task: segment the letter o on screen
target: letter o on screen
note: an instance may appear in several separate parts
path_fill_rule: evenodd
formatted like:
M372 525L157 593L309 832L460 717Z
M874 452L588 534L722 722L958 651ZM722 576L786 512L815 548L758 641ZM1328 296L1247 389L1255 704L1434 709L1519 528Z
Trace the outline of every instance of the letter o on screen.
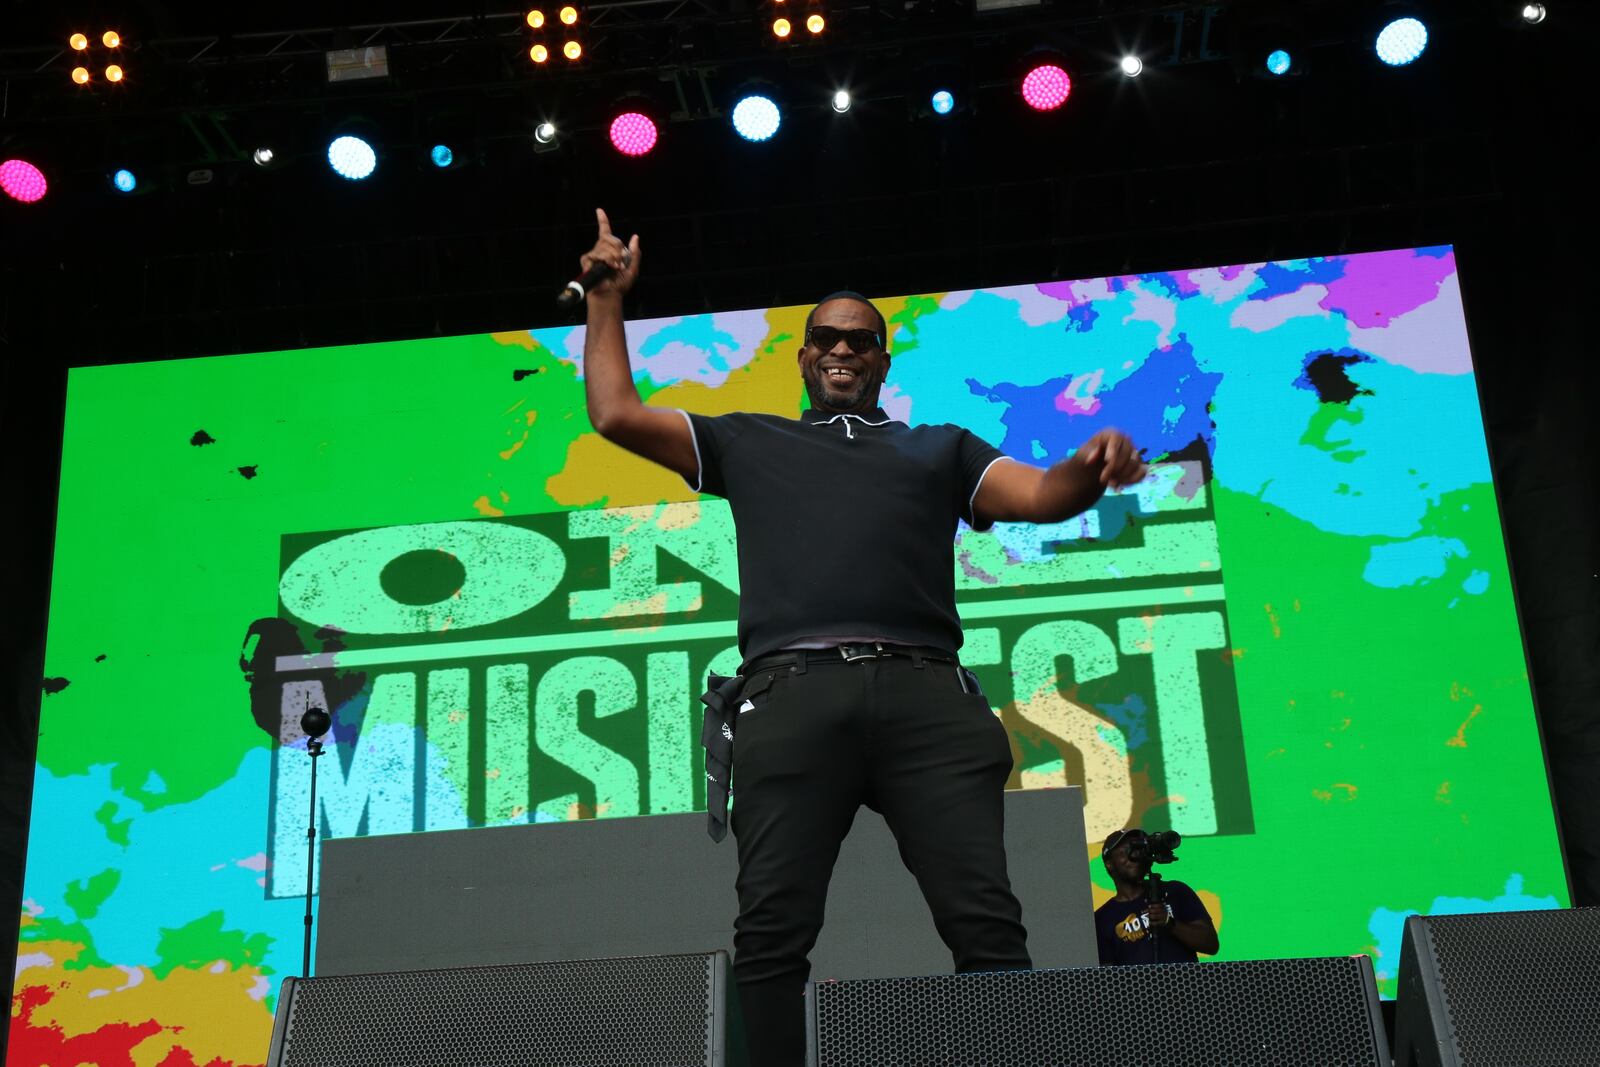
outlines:
M281 577L279 592L287 611L316 627L334 627L352 634L413 634L464 630L513 618L542 602L562 581L566 564L560 547L548 537L522 527L496 522L444 522L382 528L345 535L317 546L294 560ZM460 591L433 604L415 605L394 600L383 588L380 575L391 561L405 553L431 550L452 554L466 572Z

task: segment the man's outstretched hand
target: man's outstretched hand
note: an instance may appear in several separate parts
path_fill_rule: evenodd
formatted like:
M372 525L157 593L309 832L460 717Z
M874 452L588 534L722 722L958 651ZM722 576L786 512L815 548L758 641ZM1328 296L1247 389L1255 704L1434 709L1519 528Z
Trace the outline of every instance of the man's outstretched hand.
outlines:
M604 262L612 268L613 275L592 287L591 293L608 294L620 294L629 291L638 275L641 255L638 235L633 235L626 244L613 234L605 212L597 207L598 238L595 246L580 258L580 272L585 271L595 262Z
M1078 451L1076 456L1088 470L1097 474L1100 484L1112 489L1120 489L1143 480L1148 473L1149 468L1142 458L1142 450L1137 449L1131 439L1119 430L1107 428L1093 435Z

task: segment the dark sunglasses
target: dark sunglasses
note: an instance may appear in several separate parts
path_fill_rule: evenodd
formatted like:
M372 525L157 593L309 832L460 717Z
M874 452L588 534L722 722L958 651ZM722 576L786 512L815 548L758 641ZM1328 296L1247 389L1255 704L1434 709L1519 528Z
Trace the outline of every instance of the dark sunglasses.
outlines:
M845 340L850 350L857 354L865 354L882 347L882 340L876 331L864 328L845 330L825 325L814 325L808 328L806 335L806 342L824 352L832 350L838 343L841 338Z

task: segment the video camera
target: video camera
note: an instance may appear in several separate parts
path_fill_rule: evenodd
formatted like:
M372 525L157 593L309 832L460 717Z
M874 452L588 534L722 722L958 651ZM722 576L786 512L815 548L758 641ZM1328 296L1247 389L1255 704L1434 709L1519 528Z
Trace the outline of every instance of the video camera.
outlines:
M1160 831L1149 833L1141 829L1128 831L1128 857L1135 862L1141 862L1147 859L1153 863L1166 864L1176 862L1178 858L1174 853L1181 843L1181 837L1176 831Z

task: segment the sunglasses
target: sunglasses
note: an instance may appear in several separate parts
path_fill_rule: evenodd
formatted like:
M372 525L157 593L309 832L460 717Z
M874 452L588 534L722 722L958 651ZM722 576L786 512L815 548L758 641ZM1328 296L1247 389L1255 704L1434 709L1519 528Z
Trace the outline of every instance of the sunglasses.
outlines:
M845 340L850 350L857 354L865 354L881 347L882 341L878 333L872 330L864 328L845 330L825 325L814 325L808 328L806 335L806 343L824 352L832 350L841 339Z

